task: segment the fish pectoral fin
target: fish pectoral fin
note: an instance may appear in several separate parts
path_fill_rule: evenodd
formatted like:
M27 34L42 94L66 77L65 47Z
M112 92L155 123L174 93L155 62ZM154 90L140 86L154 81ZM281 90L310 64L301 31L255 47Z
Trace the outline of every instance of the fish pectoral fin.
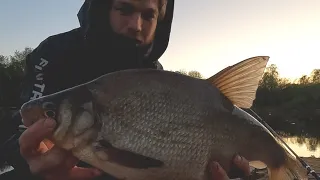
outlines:
M269 59L269 56L256 56L258 57L253 57L242 61L232 66L230 66L222 70L213 76L207 79L210 82L216 86L233 104L241 108L250 108L252 105L256 95L256 91L258 87L263 74Z
M132 152L125 150L119 149L114 147L109 143L104 140L100 140L98 144L95 145L97 151L96 152L97 155L100 159L109 161L109 162L123 166L130 168L142 169L163 167L164 163L162 161L148 157Z

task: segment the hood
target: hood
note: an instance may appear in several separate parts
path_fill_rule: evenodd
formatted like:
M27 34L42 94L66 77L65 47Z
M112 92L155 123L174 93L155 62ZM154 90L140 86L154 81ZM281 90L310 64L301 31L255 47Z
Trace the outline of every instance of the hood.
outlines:
M99 26L97 22L103 22L109 27L108 21L99 21L100 17L103 17L104 20L109 19L107 12L111 7L111 1L99 0L86 0L82 6L77 14L81 29L84 34L84 37L88 36L90 29L94 28L95 26ZM158 60L163 54L167 48L169 41L171 29L172 19L173 21L174 4L174 0L168 0L166 12L164 19L158 23L155 38L152 45L152 49L148 58L150 61L154 62ZM102 7L105 14L94 14ZM107 27L103 33L111 33L111 28ZM101 6L101 3L104 3L103 6Z

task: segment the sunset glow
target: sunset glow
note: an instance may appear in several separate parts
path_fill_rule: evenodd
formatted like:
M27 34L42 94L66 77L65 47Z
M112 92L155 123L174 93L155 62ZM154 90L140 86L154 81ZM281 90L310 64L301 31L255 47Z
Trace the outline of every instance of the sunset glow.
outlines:
M175 2L175 11L171 37L169 47L160 60L166 70L196 70L202 73L205 77L209 77L225 67L250 57L262 55L270 56L269 64L277 64L281 77L292 78L298 78L304 75L309 75L313 69L320 68L320 59L318 55L320 44L320 0L303 1L299 0L244 0L240 1L230 0L181 0ZM49 36L70 30L80 26L76 15L84 0L72 1L57 0L52 2L36 0L31 1L17 0L15 1L8 1L0 7L0 23L4 25L0 30L0 55L11 55L16 50L22 50L27 46L35 48L42 41Z

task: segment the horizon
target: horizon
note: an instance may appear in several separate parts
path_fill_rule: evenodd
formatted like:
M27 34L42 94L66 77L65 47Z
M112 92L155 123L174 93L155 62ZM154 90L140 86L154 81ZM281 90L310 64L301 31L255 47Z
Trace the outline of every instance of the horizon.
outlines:
M175 2L175 9L170 40L167 50L159 60L166 70L194 70L199 72L205 77L209 77L226 67L253 56L271 56L268 65L277 64L280 77L284 78L297 79L304 75L309 76L313 69L320 69L320 60L317 56L317 47L320 47L320 0L310 0L306 2L295 0L271 0L267 1L247 0L237 2L230 0L204 0L196 2L189 0ZM0 7L0 23L4 26L0 30L0 54L5 56L12 55L15 50L21 51L26 47L36 48L42 40L50 36L68 31L80 26L76 15L84 0L74 1L59 0L46 2L38 0L31 1L17 0L15 1L8 1Z
M283 77L279 76L280 79L286 79L291 83L298 83L297 81L303 76L311 77L309 76L311 75L313 70L316 70L314 69L313 69L309 72L311 73L306 74L302 74L301 76L297 78L293 78ZM179 69L166 69L164 70L172 71L176 71L183 72L187 73L191 71L195 71L199 72L202 77L204 75L200 72L196 70L192 70L191 68L191 70ZM269 66L273 64L270 64L268 63L265 70L266 71ZM13 55L12 53L11 55L7 55L7 57L9 57ZM15 51L20 51L21 53L21 50L17 50ZM273 65L276 65L277 69L278 68L276 64ZM25 48L29 48L31 47L27 47ZM318 69L317 67L316 69ZM278 72L279 74L279 71Z

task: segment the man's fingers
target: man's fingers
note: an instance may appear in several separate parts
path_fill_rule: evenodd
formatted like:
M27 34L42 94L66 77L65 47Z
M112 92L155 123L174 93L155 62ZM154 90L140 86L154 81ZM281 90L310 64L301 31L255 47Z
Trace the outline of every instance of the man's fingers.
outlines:
M75 157L69 152L63 150L56 147L54 147L47 153L42 155L41 154L42 158L34 159L30 166L31 172L35 174L42 175L50 179L58 179L65 178L69 179L66 177L69 176L71 169L75 167L79 160Z
M40 155L36 157L30 158L28 164L29 162L30 169L33 174L41 174L46 173L58 168L61 169L65 168L64 164L67 162L65 161L70 155L70 153L62 149L55 146L54 147L45 153Z
M69 179L72 180L83 180L90 179L100 176L102 173L103 172L99 170L94 168L88 168L74 167L69 173Z
M238 155L236 156L235 157L233 161L235 166L241 170L246 176L249 176L250 174L250 168L249 161L245 159L245 158Z
M102 175L102 171L100 171L97 169L91 168L87 168L75 167L71 169L70 168L68 172L59 172L59 174L53 172L51 173L46 173L45 178L47 180L57 180L55 179L64 180L92 180L92 179L101 175Z
M55 126L55 121L50 119L41 119L31 126L25 131L22 134L19 139L20 148L20 152L22 156L26 159L37 154L36 152L38 149L40 144L43 139L51 134Z
M220 163L214 162L212 162L210 168L211 166L211 175L213 180L229 180L229 179L226 172L223 169L219 164Z
M233 159L233 162L234 168L238 169L240 170L238 170L234 172L230 172L230 173L231 176L229 178L227 174L225 171L217 162L213 162L211 165L212 178L215 180L228 180L231 178L235 178L238 177L239 174L244 174L245 176L249 176L250 174L250 170L249 161L245 159L245 158L238 155ZM234 171L236 169L231 169L231 171ZM236 174L232 175L231 174L235 173L236 172ZM237 177L233 177L233 176L235 176Z
M78 159L72 155L71 155L69 156L68 156L64 164L64 167L65 165L66 169L70 169L76 166L76 165L79 161L79 159Z
M52 172L53 173L48 173L44 176L46 180L58 180L56 179L63 180L91 180L96 177L100 176L102 174L101 171L98 170L93 168L85 168L75 167L71 169L70 168L68 172L59 173L59 174Z
M71 152L62 149L55 146L50 142L45 140L48 137L50 137L53 131L56 124L54 120L50 119L41 119L32 125L21 135L19 140L20 148L20 153L28 162L31 172L36 175L41 175L49 179L64 179L68 180L73 179L80 179L82 180L91 179L102 174L99 170L92 168L80 168L75 166L78 161L76 157L72 156Z

